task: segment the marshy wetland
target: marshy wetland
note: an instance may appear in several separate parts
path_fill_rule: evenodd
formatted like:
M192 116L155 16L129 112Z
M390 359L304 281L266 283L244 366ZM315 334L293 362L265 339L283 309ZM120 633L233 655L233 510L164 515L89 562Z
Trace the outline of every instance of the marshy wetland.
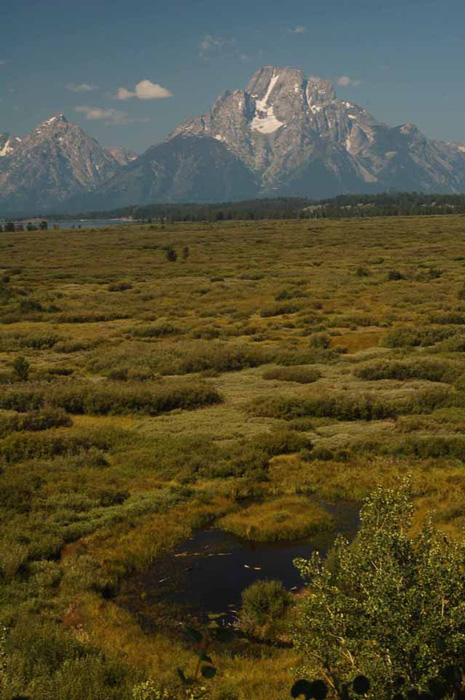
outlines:
M159 224L86 230L4 233L0 239L0 514L0 621L8 632L9 676L1 700L24 694L39 700L127 700L134 686L149 677L166 686L177 682L176 668L196 664L179 628L189 618L233 606L240 618L240 590L259 578L282 579L288 588L300 587L291 559L314 547L324 549L338 531L353 532L358 504L378 485L391 487L410 474L417 528L431 512L434 525L458 539L465 521L465 218L452 216L373 219ZM211 700L287 698L297 657L285 628L294 606L290 605L276 627L245 633L232 646L213 649L219 671L208 690ZM226 595L214 598L223 582Z

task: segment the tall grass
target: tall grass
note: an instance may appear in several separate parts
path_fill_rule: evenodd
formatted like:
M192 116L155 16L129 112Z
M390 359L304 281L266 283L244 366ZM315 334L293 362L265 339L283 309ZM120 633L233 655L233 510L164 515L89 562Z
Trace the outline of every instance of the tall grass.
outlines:
M60 385L20 387L5 391L0 398L0 408L14 410L22 412L39 409L46 405L56 408L60 408L71 414L87 414L102 415L132 413L144 413L155 415L177 409L189 410L221 402L221 396L215 388L200 382L173 382L169 384L149 383L124 384L108 382L99 384L74 383Z

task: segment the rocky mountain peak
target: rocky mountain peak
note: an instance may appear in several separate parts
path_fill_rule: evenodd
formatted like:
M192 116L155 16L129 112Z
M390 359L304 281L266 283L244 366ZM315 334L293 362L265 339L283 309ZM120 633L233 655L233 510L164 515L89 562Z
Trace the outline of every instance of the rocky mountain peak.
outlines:
M45 120L34 129L34 132L38 132L47 131L66 128L70 126L75 126L70 124L64 114L59 113Z
M6 132L0 133L0 158L5 158L11 155L17 146L21 143L21 139L17 137L13 136Z
M247 86L246 90L250 95L256 99L262 100L267 92L270 97L273 91L276 87L280 89L288 87L301 89L304 82L304 75L302 71L288 67L265 66L258 70L252 77Z
M310 77L308 78L306 91L308 104L310 105L335 101L336 97L335 91L333 86L329 81L316 77Z
M257 175L262 184L262 192L268 194L282 193L296 195L329 196L333 193L390 187L428 191L458 191L465 186L465 151L461 148L429 140L412 124L390 127L378 121L363 108L351 101L339 100L331 83L319 77L306 77L302 71L290 67L264 66L251 77L246 89L222 93L209 112L195 119L185 120L170 137L187 134L218 139Z
M118 172L131 159L120 152L114 154L110 151L103 148L95 139L90 137L77 125L69 122L63 114L59 113L45 120L8 153L8 158L0 159L0 205L6 201L10 211L43 211L72 196L89 192L101 185ZM10 148L9 142L4 144L0 152Z

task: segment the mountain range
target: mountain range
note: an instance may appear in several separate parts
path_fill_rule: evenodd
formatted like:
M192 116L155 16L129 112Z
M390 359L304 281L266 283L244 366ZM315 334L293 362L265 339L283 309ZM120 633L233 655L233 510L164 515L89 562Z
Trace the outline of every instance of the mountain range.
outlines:
M156 202L207 202L233 200L265 196L299 196L319 198L354 192L381 192L386 190L449 193L465 192L465 144L427 139L413 123L391 127L381 122L355 103L338 99L331 83L316 77L306 77L301 70L268 66L257 71L245 90L225 91L206 114L183 121L162 143L152 146L140 156L120 148L105 148L62 115L55 115L41 124L23 139L0 132L0 212L19 213L111 208Z

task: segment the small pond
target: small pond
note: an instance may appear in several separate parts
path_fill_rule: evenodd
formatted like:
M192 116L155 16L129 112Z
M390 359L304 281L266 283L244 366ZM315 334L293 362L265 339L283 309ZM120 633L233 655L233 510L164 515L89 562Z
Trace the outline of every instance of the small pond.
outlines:
M336 531L304 540L269 543L243 540L218 529L200 530L170 553L158 559L148 571L131 577L125 584L118 602L133 613L137 614L142 626L150 627L150 606L171 605L187 614L208 613L234 614L240 605L242 591L257 579L280 579L288 590L296 590L303 585L298 571L293 564L294 558L309 558L312 551L326 552L334 540L336 532L343 533L349 538L354 535L358 526L359 504L341 503L335 506L324 505L335 519Z

